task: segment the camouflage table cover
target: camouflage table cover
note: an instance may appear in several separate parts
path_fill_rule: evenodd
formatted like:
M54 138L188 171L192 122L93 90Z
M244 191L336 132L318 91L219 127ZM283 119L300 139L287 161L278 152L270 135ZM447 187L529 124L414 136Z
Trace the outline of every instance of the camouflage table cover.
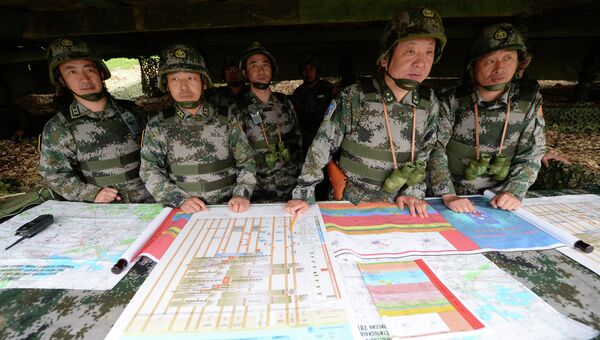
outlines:
M111 291L56 290L36 289L16 289L0 290L0 339L100 339L105 336L154 266L154 262L143 257ZM555 250L544 251L492 252L484 254L497 265L533 291L562 314L600 330L600 276ZM537 192L530 196L543 196L557 194L567 194L590 193L579 191L563 191L559 192Z

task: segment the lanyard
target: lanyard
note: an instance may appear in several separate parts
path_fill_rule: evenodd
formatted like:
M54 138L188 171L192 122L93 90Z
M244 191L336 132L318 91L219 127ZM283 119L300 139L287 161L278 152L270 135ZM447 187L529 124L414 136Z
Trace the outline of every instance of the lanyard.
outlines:
M478 106L477 101L474 105L475 121L475 129L476 151L476 158L479 159L480 157L479 130L478 115ZM502 154L502 151L504 144L507 128L508 123L510 115L510 96L507 99L507 110L504 125L499 148L498 155Z
M393 140L390 127L387 106L385 102L386 101L382 101L383 105L386 124L392 155L394 165L394 169L398 169L395 149ZM413 107L412 129L411 150L411 162L414 162L414 153L416 125L416 107Z

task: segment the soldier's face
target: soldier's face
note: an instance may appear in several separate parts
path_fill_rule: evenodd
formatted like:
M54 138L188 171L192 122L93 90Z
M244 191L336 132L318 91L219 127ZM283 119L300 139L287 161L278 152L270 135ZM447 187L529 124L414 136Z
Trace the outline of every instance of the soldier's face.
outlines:
M200 74L191 72L175 72L167 75L167 84L169 92L174 100L178 102L192 101L196 101L201 98L203 91L202 79Z
M316 80L317 76L317 69L315 65L308 64L306 65L305 65L302 71L302 76L303 80L309 83L311 83Z
M409 79L421 82L426 79L430 72L435 58L435 39L431 38L421 38L417 39L403 40L397 43L391 58L387 56L382 59L380 64L383 68L387 68L388 72L393 78L400 79Z
M513 77L518 65L518 56L517 51L513 50L504 49L489 53L474 61L473 65L474 71L474 77L477 84L481 86L495 85L509 82Z
M250 83L256 82L261 83L270 83L272 75L272 70L270 61L268 57L262 54L255 54L246 59L246 67L245 69L246 77Z
M83 95L100 92L102 89L102 77L100 71L99 71L95 62L88 60L70 60L59 65L59 70L61 75L62 81L70 90L79 95Z
M242 80L241 70L236 66L231 66L227 67L224 72L224 78L227 83L234 83L241 82Z

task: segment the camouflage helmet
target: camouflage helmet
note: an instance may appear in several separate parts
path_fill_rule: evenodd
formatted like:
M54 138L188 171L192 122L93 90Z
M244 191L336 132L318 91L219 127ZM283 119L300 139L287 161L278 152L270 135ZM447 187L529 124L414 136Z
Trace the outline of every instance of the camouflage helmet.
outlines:
M491 52L504 49L513 49L518 51L520 59L526 48L524 39L520 32L512 25L508 23L501 23L484 28L477 36L474 41L469 53L469 65L475 60Z
M206 64L203 57L197 50L190 46L184 45L173 45L166 48L161 52L158 73L158 86L162 91L166 91L167 78L167 74L175 72L188 72L199 73L202 77L207 87L211 87L212 83Z
M110 79L111 74L108 68L101 58L96 55L89 44L81 40L72 38L59 38L48 45L47 56L50 80L52 85L57 85L57 69L61 63L73 60L90 60L95 62L101 74L102 80Z
M317 69L317 73L319 73L320 69L320 64L318 58L314 55L310 54L306 54L300 61L298 64L297 72L301 75L303 70L306 65L313 65Z
M258 54L262 54L266 56L270 60L272 71L273 78L278 72L278 66L275 59L271 53L259 42L254 41L243 53L240 58L239 66L240 70L245 70L245 65L248 58L253 55Z
M428 8L415 8L400 12L389 21L386 26L380 40L380 52L376 64L379 65L381 60L387 55L392 52L399 41L407 39L424 38L433 38L437 40L434 63L439 60L447 41L444 31L442 20L438 13Z

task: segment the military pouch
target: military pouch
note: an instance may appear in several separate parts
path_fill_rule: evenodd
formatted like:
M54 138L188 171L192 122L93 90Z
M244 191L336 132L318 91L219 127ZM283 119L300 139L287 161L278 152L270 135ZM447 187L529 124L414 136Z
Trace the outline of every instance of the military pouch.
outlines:
M492 157L487 153L482 153L479 159L472 159L469 164L465 169L464 177L468 180L473 180L485 174L487 174L490 161Z
M509 161L507 159L504 155L499 154L495 156L493 161L488 171L488 175L492 175L496 181L503 181L507 176L509 171L510 165Z
M415 169L415 165L411 162L407 162L399 169L394 169L390 175L385 179L383 186L384 191L390 193L394 193L400 189L401 187L405 185L411 174Z

